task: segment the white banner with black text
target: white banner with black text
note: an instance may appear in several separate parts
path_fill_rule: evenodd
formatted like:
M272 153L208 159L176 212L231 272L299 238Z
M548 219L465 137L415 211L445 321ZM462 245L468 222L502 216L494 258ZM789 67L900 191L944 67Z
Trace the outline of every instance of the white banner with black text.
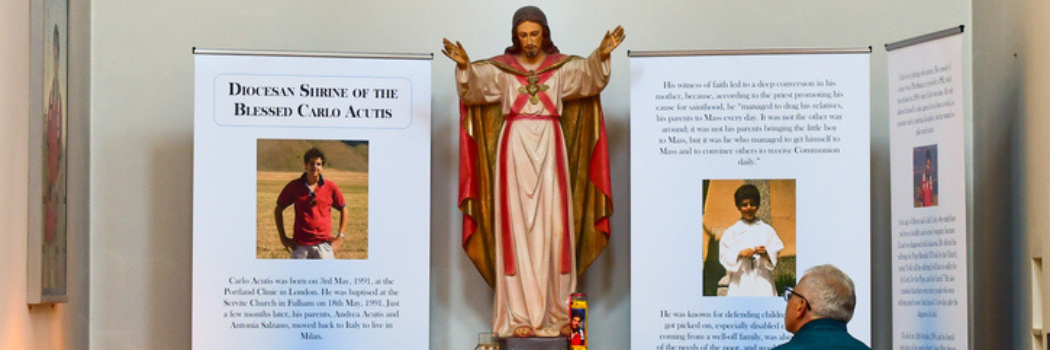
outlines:
M811 266L831 264L845 272L854 281L857 304L847 330L859 340L871 344L870 152L870 49L845 52L798 51L719 53L631 57L631 339L631 349L768 349L792 339L785 329L785 291L795 286Z
M962 34L946 37L905 47L888 52L889 119L891 176L893 348L899 350L938 349L968 350L968 268L966 160L963 89Z
M429 59L384 59L353 57L314 57L293 55L198 53L195 57L195 100L193 216L193 349L426 349L429 343L430 189L430 131L431 63Z

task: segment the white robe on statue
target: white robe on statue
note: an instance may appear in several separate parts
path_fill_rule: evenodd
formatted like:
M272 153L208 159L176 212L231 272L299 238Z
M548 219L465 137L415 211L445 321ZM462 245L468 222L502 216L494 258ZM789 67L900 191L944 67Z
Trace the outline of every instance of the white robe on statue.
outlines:
M521 105L519 88L523 86L518 76L505 72L490 64L472 64L469 69L455 71L459 96L465 104L501 103L504 116L517 115L506 120L500 133L496 170L494 180L495 212L496 282L493 316L493 331L504 337L512 336L516 328L527 327L537 336L555 336L568 324L570 294L576 289L576 272L571 188L568 182L568 162L560 122L554 117L561 114L562 100L592 96L600 93L608 82L611 68L609 60L602 61L594 53L587 59L572 60L554 71L540 83L547 85L546 100L536 103L527 101L516 111L516 105ZM504 263L504 211L507 217L511 241L508 247L514 255L513 274L509 274ZM562 245L567 241L569 246L567 274L562 267ZM522 67L528 70L538 70L542 67Z
M772 274L777 262L778 253L785 247L773 228L760 219L756 219L750 223L740 220L725 231L722 236L720 242L719 260L725 268L730 279L727 296L777 296ZM768 259L757 254L750 258L739 257L740 251L749 248L753 249L764 245L768 254Z

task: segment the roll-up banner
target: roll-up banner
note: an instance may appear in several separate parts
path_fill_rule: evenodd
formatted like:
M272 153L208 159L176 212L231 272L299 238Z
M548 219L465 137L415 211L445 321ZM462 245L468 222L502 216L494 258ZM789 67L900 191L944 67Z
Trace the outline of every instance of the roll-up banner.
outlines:
M192 349L424 349L428 347L430 239L430 117L431 55L399 55L195 50L195 78Z
M966 155L962 46L962 26L887 45L891 180L893 348L899 350L922 349L969 349L969 318L967 206L968 201Z
M869 345L871 336L870 221L870 47L859 49L722 51L631 53L631 348L636 349L765 349L784 343L792 336L784 330L785 289L794 286L809 267L831 263L849 275L855 284L857 305L848 332ZM740 258L750 248L750 259Z

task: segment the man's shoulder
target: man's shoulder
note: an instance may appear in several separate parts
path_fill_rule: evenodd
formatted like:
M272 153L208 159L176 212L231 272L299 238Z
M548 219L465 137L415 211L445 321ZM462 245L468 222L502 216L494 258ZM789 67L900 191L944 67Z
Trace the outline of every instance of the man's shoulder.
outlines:
M298 177L289 181L288 181L284 187L285 189L289 189L294 188L293 186L299 183L301 183L301 178Z
M277 202L278 206L283 208L292 204L295 198L301 194L297 192L300 188L304 188L306 187L301 185L301 179L297 178L290 181L284 186L282 188L278 195Z
M872 349L854 338L850 337L848 341L836 341L832 339L825 339L824 341L816 342L803 342L793 339L790 341L773 348L772 350L816 350L825 349L848 350L870 350Z
M824 322L806 327L798 333L788 342L772 349L774 350L808 350L829 349L852 350L870 350L871 348L855 338L845 330L834 326L830 326Z
M326 178L324 184L325 187L328 188L333 191L341 191L339 186L333 181Z

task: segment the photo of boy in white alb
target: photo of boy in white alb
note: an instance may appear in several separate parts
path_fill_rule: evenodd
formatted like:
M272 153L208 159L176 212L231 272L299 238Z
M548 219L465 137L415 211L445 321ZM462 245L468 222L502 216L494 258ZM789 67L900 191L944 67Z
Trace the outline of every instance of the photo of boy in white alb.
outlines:
M725 231L720 241L719 261L725 268L730 281L726 296L777 296L776 289L772 273L777 263L778 254L785 246L773 228L756 216L761 200L760 192L754 185L746 184L737 189L734 196L736 206L741 214L741 219Z

